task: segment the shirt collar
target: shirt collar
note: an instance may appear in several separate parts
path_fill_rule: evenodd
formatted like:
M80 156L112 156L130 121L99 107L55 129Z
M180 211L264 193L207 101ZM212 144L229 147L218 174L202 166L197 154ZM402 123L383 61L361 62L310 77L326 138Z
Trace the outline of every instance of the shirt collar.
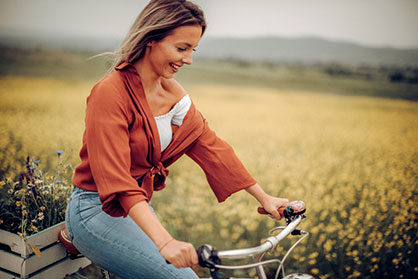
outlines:
M114 68L117 70L122 70L130 66L132 66L132 64L128 62L123 62L116 67Z

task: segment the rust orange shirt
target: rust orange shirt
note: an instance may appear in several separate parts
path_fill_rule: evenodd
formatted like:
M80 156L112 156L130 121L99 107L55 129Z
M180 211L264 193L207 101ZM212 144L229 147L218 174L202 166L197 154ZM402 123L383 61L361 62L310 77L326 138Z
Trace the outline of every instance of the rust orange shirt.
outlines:
M156 123L146 100L140 77L137 73L135 67L128 63L123 63L97 83L93 88L87 100L87 104L82 148L80 152L81 164L76 168L73 180L73 185L86 190L98 192L105 212L112 216L126 216L132 206L141 201L151 199L154 190L162 190L165 186L165 179L169 172L166 168L186 153L191 158L203 169L209 184L220 203L233 193L248 187L256 183L235 154L231 146L217 136L208 126L207 122L195 107L193 103L185 117L181 126L175 130L170 144L162 153ZM137 182L138 178L143 180L140 188Z

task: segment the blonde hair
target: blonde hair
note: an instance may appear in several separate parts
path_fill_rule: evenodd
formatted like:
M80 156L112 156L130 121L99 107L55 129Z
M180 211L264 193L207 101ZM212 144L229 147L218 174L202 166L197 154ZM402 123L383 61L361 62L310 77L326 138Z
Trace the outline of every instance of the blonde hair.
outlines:
M116 51L105 54L111 54L113 58L113 63L110 70L124 62L134 63L143 57L148 43L152 41L159 41L172 33L175 28L187 25L200 25L202 28L202 36L206 28L206 23L203 11L195 4L186 0L151 0L138 16L120 46Z

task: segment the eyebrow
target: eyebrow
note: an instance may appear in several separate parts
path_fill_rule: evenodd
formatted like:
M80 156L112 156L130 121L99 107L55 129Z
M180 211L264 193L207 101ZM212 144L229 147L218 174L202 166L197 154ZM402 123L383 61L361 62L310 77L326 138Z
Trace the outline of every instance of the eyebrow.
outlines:
M188 47L194 47L192 45L186 42L180 42L180 44L184 44ZM197 44L195 48L198 46Z

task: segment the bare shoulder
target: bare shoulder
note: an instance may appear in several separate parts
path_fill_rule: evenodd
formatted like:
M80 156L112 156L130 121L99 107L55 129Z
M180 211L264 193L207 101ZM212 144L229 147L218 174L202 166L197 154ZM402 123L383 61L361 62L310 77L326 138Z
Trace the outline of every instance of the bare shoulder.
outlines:
M186 92L179 82L178 82L173 78L169 79L164 79L162 85L164 90L168 91L169 93L174 95L176 99L180 99L186 95Z

